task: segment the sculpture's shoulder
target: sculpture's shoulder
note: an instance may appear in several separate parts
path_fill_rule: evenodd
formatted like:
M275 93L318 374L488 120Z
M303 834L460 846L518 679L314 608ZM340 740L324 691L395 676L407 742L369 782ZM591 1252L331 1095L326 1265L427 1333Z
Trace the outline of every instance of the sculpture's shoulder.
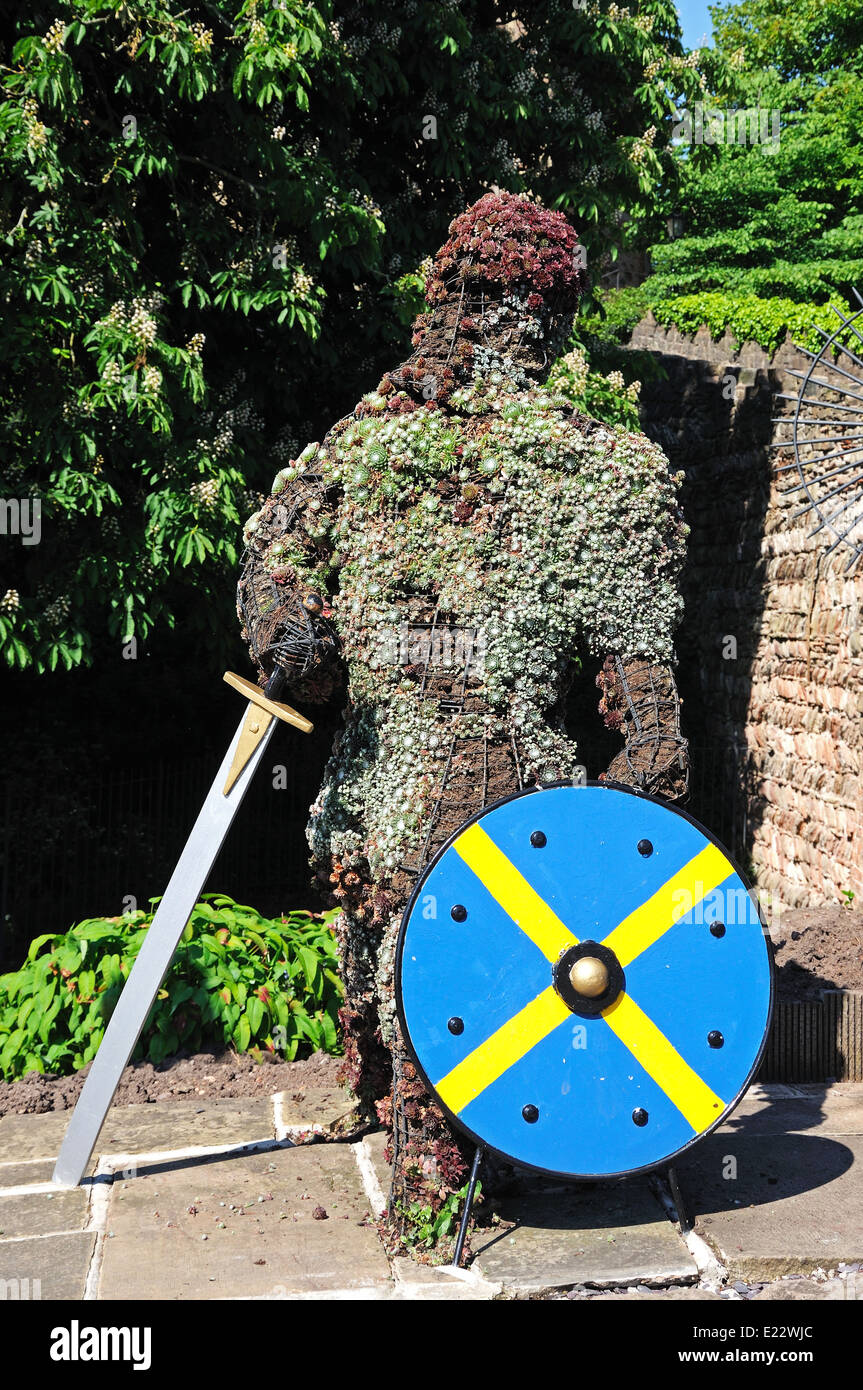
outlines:
M569 455L587 465L593 460L599 463L610 460L638 462L640 472L667 475L671 465L660 446L641 431L599 420L578 407L565 394L546 386L513 391L494 401L492 410L482 399L482 393L474 392L467 409L491 416L497 425L492 433L510 437L516 445L539 441L547 442L551 447L540 452L538 460L553 470ZM460 403L454 395L452 405Z
M672 483L676 489L682 480L682 473L672 473L672 465L660 445L640 430L634 430L624 425L597 420L571 404L565 404L556 411L562 430L562 447L604 469L610 466L621 472L622 476L632 476L639 486L649 479Z
M601 421L581 410L568 401L555 405L555 412L565 427L567 436L598 447L607 452L630 451L657 462L667 468L669 464L667 457L659 445L640 430L633 430L624 425Z

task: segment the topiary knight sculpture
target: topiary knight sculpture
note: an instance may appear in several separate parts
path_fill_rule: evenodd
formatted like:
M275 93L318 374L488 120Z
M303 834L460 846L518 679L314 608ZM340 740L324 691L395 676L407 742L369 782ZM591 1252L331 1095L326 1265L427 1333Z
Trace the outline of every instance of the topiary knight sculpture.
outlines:
M579 754L563 727L563 702L581 649L602 657L600 710L626 741L606 775L676 800L685 793L688 767L673 673L673 634L682 610L677 584L686 534L665 455L643 436L600 424L542 386L570 330L583 282L575 233L564 217L521 196L489 193L454 221L426 282L429 311L415 320L412 355L275 479L271 496L246 525L247 554L239 588L239 613L262 681L280 664L297 701L347 700L344 717L307 830L317 882L342 909L337 928L346 997L342 1013L346 1078L367 1113L377 1112L391 1128L394 1172L392 1211L397 1228L413 1202L435 1209L464 1182L465 1159L458 1141L416 1078L399 1039L393 999L392 956L402 912L421 869L469 814L522 786L573 776Z

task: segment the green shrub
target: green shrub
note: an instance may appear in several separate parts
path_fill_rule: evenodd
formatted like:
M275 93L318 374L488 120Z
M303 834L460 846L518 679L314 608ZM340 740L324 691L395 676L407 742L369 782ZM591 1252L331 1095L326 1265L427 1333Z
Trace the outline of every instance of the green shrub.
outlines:
M752 340L771 354L781 345L787 332L798 346L817 352L824 343L818 327L834 332L840 320L828 304L797 302L783 297L762 297L748 292L712 291L666 297L659 277L651 276L640 286L608 291L599 298L597 311L579 321L579 330L591 347L591 362L603 360L598 348L612 349L615 344L625 342L638 322L651 310L658 323L666 326L673 325L685 334L694 334L705 324L714 339L720 339L728 329L738 345ZM830 302L847 315L851 312L846 301L834 294Z
M627 384L623 371L616 368L606 375L599 371L593 370L582 346L577 343L570 348L569 352L555 363L549 378L549 385L554 391L567 397L577 408L595 419L635 431L640 429L637 401L641 383L633 379Z
M673 324L683 333L694 334L703 323L716 340L729 330L739 345L748 340L754 341L771 354L781 345L787 332L798 346L818 352L824 341L817 331L818 325L831 333L840 321L828 305L803 304L781 298L762 299L754 295L706 292L676 297L651 305L654 316L661 325ZM846 315L850 312L848 305L836 295L833 301Z
M577 327L581 337L586 341L607 347L626 342L637 324L651 307L651 279L639 285L599 292L590 311L579 316Z
M442 1206L436 1209L431 1204L418 1201L407 1204L396 1200L395 1209L401 1225L400 1245L403 1249L432 1251L441 1242L454 1235L463 1204L466 1199L469 1184L465 1184L460 1190L449 1194ZM482 1184L477 1182L476 1191L477 1197L481 1194ZM440 1262L440 1255L429 1262L435 1264Z
M334 912L321 916L295 911L272 921L220 894L208 894L196 905L135 1050L134 1057L157 1063L178 1051L230 1045L242 1052L260 1046L294 1060L301 1048L338 1051L337 1012L343 991L336 972L336 948L331 926ZM91 1062L154 915L139 911L121 917L84 920L67 932L42 935L33 941L22 969L0 977L0 1076L9 1081L32 1071L68 1074Z

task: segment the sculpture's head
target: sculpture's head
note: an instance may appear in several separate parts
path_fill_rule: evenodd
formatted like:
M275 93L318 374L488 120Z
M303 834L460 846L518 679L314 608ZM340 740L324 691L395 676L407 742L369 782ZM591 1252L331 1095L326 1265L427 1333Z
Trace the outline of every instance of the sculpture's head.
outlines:
M401 387L417 398L445 400L456 386L493 371L500 371L520 388L545 379L568 337L581 293L587 284L584 256L576 233L564 216L526 197L505 192L488 193L450 223L448 239L435 256L425 287L430 312L419 315L414 324L413 354L402 367L388 376L390 387Z
M572 318L587 282L583 253L576 233L562 213L550 210L524 196L504 192L488 193L450 223L448 241L438 250L425 287L429 303L436 306L464 288L473 297L481 290L488 298L501 299L507 293L525 292L530 308Z

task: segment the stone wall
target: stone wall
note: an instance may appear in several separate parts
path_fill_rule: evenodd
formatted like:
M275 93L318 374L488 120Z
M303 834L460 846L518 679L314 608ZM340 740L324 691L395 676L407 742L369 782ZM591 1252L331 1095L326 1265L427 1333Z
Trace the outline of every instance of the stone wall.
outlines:
M739 844L759 885L789 907L844 901L843 889L863 897L863 561L845 575L850 552L842 546L828 557L823 532L812 537L813 515L796 517L802 493L781 494L797 474L776 471L794 455L768 446L791 437L788 427L771 424L771 417L794 410L792 403L774 398L782 391L795 396L799 383L790 370L806 371L808 359L788 340L772 358L754 343L735 351L729 336L716 343L704 328L693 339L657 326L651 315L636 328L629 347L652 352L667 375L642 387L643 425L686 476L682 500L691 530L684 586L686 613L678 644L685 729L694 743L720 746L722 754L710 775L720 779L720 796L734 799L742 831Z

